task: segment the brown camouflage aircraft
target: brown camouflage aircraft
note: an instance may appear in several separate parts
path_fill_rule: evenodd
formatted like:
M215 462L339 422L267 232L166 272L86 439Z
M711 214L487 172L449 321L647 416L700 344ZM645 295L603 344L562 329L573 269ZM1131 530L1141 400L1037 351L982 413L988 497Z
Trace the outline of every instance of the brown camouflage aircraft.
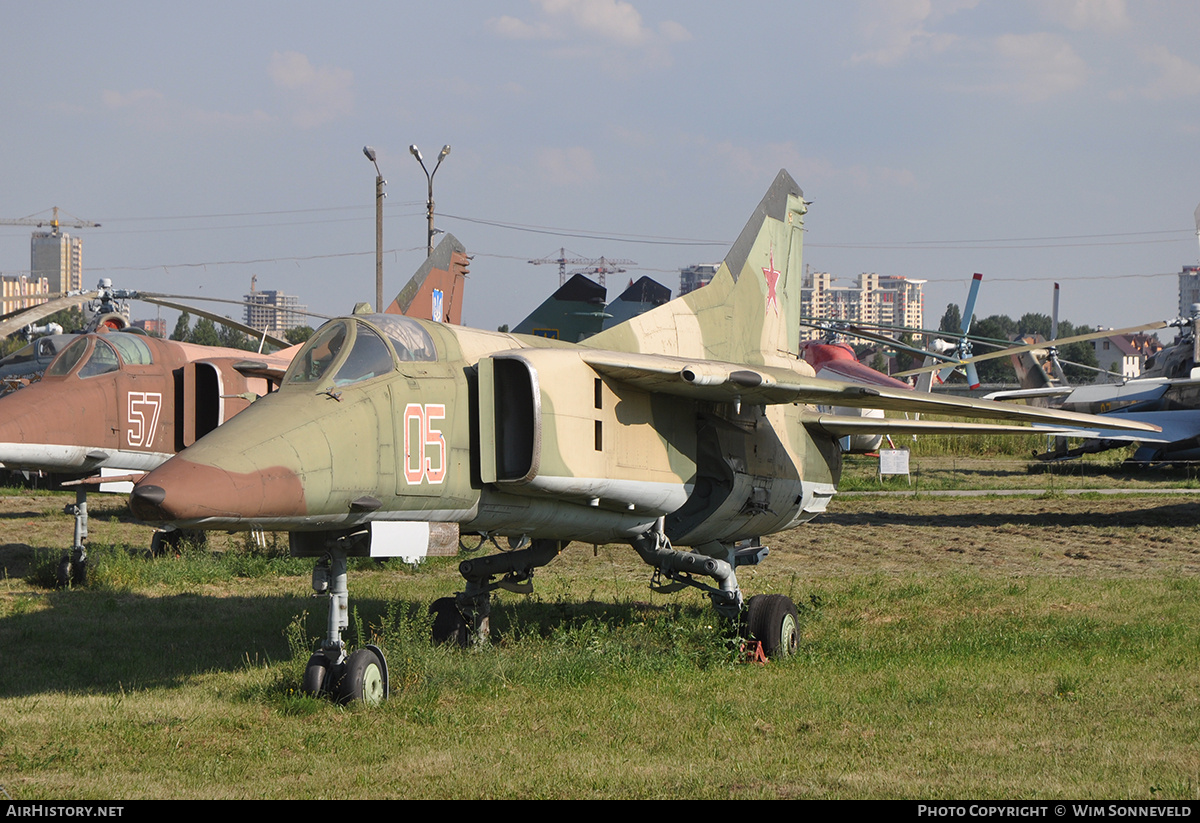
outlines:
M250 405L251 401L268 392L271 379L278 383L298 346L278 354L262 355L235 349L194 345L125 332L79 334L51 363L40 381L0 398L0 461L6 469L39 471L61 475L98 475L95 480L78 481L76 504L66 510L75 516L75 540L71 551L58 566L59 585L82 584L86 579L87 487L99 485L99 491L129 491L129 481L155 467ZM159 551L164 535L170 544L178 531L156 533L154 549Z
M486 332L381 315L340 318L322 327L293 361L280 389L143 478L130 497L134 515L193 528L290 530L293 554L321 557L313 588L331 595L326 638L306 668L305 690L374 703L387 695L387 668L381 651L371 646L347 655L340 634L347 624L346 557L395 554L404 541L429 544L444 524L462 533L508 537L512 550L461 562L465 591L433 603L435 640L486 639L492 590L531 591L533 570L550 562L568 540L628 543L652 569L651 587L663 592L693 587L706 592L720 614L744 626L769 655L789 654L797 643L797 611L783 595L758 595L744 603L735 568L765 559L761 537L799 525L826 509L842 469L838 437L868 433L1029 431L1009 425L884 419L823 413L815 407L870 408L1069 425L1095 425L1091 417L820 379L798 355L803 219L808 206L792 177L781 171L710 284L576 344L538 337Z
M76 517L74 546L58 566L60 585L83 583L86 576L87 488L98 486L100 491L128 492L132 481L230 419L277 386L300 345L267 355L233 349L182 343L124 331L61 336L70 339L39 381L0 399L0 465L8 469L41 471L61 475L97 475L78 482L77 503L67 511ZM458 322L468 261L461 243L448 234L387 309L387 316L408 314L430 320ZM172 530L155 533L154 551L178 541L181 532Z

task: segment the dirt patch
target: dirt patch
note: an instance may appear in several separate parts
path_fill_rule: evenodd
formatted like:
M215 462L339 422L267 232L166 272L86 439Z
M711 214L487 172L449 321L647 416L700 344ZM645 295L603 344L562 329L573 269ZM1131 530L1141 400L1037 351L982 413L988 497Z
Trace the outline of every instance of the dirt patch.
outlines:
M831 502L829 511L806 525L769 539L774 557L795 556L810 574L870 571L944 573L958 568L1007 575L1117 576L1200 573L1200 500L1184 496L1111 496L1099 499L992 497L890 497L840 495Z

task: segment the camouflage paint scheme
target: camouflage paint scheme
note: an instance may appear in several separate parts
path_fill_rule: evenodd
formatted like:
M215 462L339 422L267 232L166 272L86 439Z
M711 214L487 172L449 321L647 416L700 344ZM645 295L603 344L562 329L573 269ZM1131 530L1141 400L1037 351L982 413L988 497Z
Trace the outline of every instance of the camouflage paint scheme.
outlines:
M431 255L402 289L393 302L385 309L385 313L420 318L457 325L461 323L462 300L465 290L465 280L469 273L469 259L463 246L453 235L447 233Z
M5 467L78 474L104 468L148 471L250 405L250 398L267 393L268 377L273 371L278 379L290 361L290 354L264 356L240 350L193 345L124 332L78 335L57 357L40 381L0 400L0 461Z
M795 526L822 511L835 491L842 461L836 438L861 433L1012 431L1013 426L865 418L822 413L813 406L874 408L1067 425L1095 425L1095 418L818 379L798 355L802 236L807 204L792 177L781 171L709 285L589 338L583 344L410 321L402 328L380 315L338 319L323 327L293 364L279 390L142 479L131 498L136 517L192 527L336 532L374 521L444 521L474 532L553 540L634 541L659 528L672 543L727 557L733 544ZM391 358L362 371L370 350Z

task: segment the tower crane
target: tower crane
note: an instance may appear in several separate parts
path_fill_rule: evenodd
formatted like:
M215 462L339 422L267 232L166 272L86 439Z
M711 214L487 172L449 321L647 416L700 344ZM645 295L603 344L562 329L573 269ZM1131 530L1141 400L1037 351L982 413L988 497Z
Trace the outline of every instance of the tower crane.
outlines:
M568 264L573 265L585 265L592 261L588 259L573 257L567 258L565 248L560 248L558 257L545 257L526 261L530 264L536 265L557 263L559 267L559 283L560 287L565 284L566 278L566 267Z
M636 265L635 261L627 259L608 259L602 256L597 260L593 261L584 268L576 271L576 273L595 275L599 284L605 286L606 273L622 273L627 270L621 266L630 265Z
M49 225L53 234L58 234L61 227L74 228L91 228L100 227L101 224L76 218L73 222L60 222L58 214L60 208L56 206L52 208L53 215L49 220L45 217L31 216L23 218L13 219L0 218L0 225L43 227Z
M605 286L605 274L610 273L618 273L626 271L618 266L627 265L636 265L635 261L624 259L607 259L603 256L597 259L591 259L575 257L568 257L565 248L560 248L558 257L545 257L531 260L527 262L534 265L547 264L559 264L559 283L560 287L565 284L567 277L566 265L586 267L573 272L598 276L598 282L601 286Z

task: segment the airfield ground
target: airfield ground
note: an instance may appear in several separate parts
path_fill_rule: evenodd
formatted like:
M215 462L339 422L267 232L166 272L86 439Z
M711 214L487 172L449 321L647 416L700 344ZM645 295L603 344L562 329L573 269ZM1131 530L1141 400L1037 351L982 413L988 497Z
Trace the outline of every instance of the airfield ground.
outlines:
M648 571L627 548L574 544L537 577L535 596L499 595L492 647L472 654L429 647L424 605L458 586L453 560L434 561L418 569L362 563L349 578L358 632L385 645L391 669L393 698L379 709L341 708L297 693L309 643L321 631L325 601L309 597L309 565L222 535L178 558L145 559L149 529L129 521L116 499L96 500L92 520L94 582L85 589L57 592L45 586L71 524L60 512L70 496L12 492L0 499L0 647L0 786L15 799L226 797L620 797L1199 798L1200 778L1200 497L1192 495L966 497L841 495L814 523L772 539L770 560L739 575L748 592L788 592L800 605L805 638L795 660L761 666L737 663L710 611L694 594L658 595L647 590Z

